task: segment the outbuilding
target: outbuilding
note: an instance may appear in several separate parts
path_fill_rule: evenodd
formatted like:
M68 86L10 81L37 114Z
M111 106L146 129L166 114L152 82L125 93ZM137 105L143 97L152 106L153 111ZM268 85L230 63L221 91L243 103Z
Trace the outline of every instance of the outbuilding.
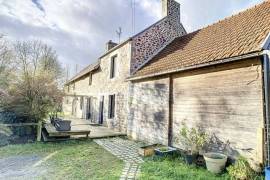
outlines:
M248 158L257 165L265 163L269 164L269 85L270 13L270 1L265 1L264 3L202 29L175 39L129 77L130 84L129 93L129 105L128 134L135 139L146 141L150 143L160 143L182 148L176 140L179 135L179 131L183 123L190 127L204 128L211 135L212 145L208 148L224 152L233 157L242 155Z

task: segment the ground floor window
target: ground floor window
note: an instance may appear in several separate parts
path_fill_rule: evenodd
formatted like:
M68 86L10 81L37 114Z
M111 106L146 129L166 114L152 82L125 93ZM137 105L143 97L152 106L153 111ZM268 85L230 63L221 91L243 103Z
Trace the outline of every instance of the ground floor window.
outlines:
M115 114L115 95L109 95L108 111L108 117L109 119L114 118Z

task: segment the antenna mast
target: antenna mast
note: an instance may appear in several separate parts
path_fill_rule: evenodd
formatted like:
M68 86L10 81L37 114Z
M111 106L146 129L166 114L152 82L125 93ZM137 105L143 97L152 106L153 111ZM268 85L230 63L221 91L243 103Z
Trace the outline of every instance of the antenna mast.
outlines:
M122 31L122 28L120 26L118 30L116 30L116 34L117 33L119 40L119 44L121 40Z
M135 10L135 0L131 0L132 15L132 33L134 36L135 32L135 24L136 26L135 22L136 18L135 20L136 13L135 15L136 8Z

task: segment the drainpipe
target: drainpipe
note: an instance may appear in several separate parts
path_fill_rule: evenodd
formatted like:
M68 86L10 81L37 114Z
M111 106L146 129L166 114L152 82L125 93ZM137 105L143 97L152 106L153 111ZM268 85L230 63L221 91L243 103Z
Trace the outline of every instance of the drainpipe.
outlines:
M267 51L262 54L263 71L264 89L264 107L265 125L265 147L266 165L269 166L270 164L270 143L269 145L270 139L269 141L270 135L270 125L270 103L269 91L270 89L270 69L269 56L269 52Z
M172 110L173 106L173 84L172 75L169 75L169 110L168 125L168 146L172 146L172 141L173 141L172 137L173 127L173 108Z

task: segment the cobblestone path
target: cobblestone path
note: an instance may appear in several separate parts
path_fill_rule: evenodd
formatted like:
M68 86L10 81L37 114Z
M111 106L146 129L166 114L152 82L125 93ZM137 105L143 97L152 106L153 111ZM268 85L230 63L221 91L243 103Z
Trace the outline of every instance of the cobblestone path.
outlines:
M140 172L140 165L143 161L139 154L138 153L138 148L139 148L141 144L135 142L130 140L117 137L116 138L96 139L95 142L103 147L117 157L125 162L125 166L124 166L120 180L127 180L136 179L137 176Z

